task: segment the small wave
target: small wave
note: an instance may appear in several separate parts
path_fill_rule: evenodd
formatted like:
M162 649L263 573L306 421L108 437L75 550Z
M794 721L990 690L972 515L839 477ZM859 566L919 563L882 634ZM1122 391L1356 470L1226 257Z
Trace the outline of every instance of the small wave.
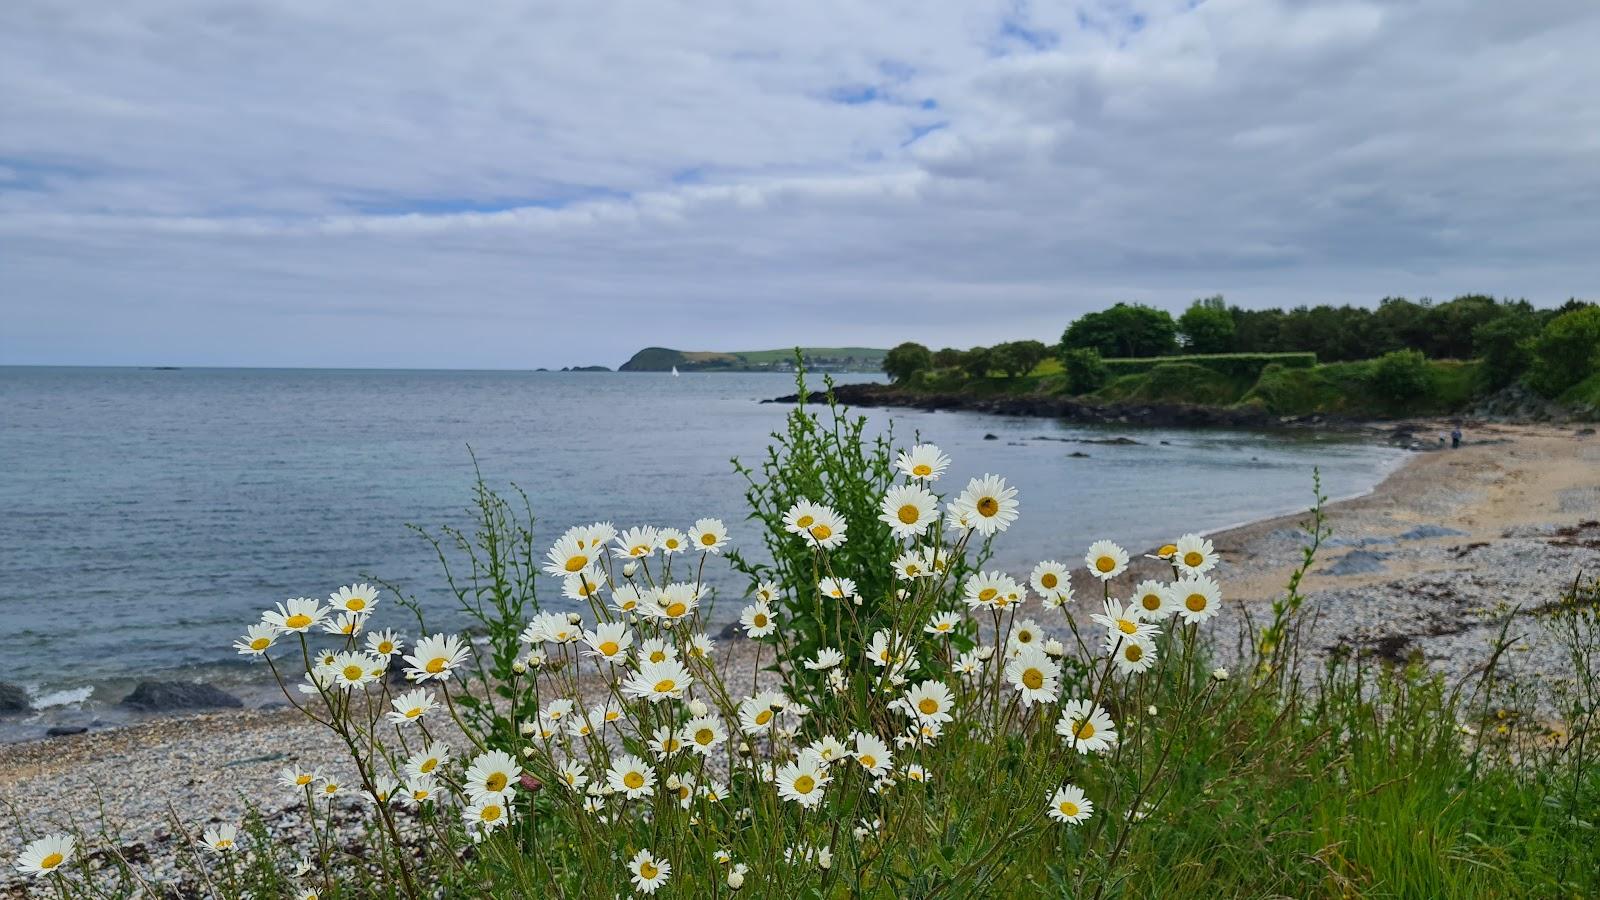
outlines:
M94 689L90 686L53 691L40 695L32 700L33 706L38 709L79 704L88 700L92 694Z

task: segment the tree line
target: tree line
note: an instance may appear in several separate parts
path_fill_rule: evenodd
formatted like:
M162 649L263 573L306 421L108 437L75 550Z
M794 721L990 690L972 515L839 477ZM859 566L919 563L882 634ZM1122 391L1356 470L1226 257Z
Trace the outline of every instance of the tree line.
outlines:
M928 370L959 370L971 377L987 377L997 371L1009 378L1024 376L1051 355L1060 358L1072 384L1093 382L1096 360L1194 354L1312 352L1320 363L1371 359L1402 352L1434 359L1479 359L1484 389L1497 389L1523 377L1538 391L1552 397L1600 370L1600 305L1575 299L1553 309L1540 309L1525 300L1502 300L1473 293L1441 303L1389 297L1374 307L1320 305L1249 310L1227 303L1221 295L1197 299L1179 316L1138 303L1122 303L1083 315L1069 324L1054 347L1035 340L1007 342L988 347L929 349L912 341L898 345L885 357L884 370L897 383Z

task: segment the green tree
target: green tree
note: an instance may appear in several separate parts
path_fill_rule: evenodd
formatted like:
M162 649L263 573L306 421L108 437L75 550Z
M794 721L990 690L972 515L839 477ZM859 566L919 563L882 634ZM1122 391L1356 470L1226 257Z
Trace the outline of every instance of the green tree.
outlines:
M1063 334L1060 346L1063 350L1073 348L1093 348L1103 356L1146 357L1170 354L1177 350L1177 326L1169 312L1138 304L1118 303L1109 309L1083 315L1069 325Z
M1060 358L1066 379L1068 392L1075 395L1088 393L1097 390L1104 385L1108 377L1108 373L1099 352L1091 348L1069 348L1061 351Z
M964 355L963 351L955 348L946 347L934 352L932 356L933 368L940 369L956 368L960 366Z
M965 353L962 360L961 367L970 378L985 378L993 367L993 355L991 349L979 346L972 348Z
M1011 379L1027 375L1042 361L1049 355L1049 349L1042 343L1035 340L1022 340L996 345L992 350L994 367L999 368Z
M1504 387L1522 376L1532 360L1531 343L1541 330L1537 317L1527 314L1509 313L1476 326L1473 331L1473 355L1480 359L1479 377L1485 389L1494 390Z
M913 342L904 342L891 349L884 358L882 367L894 383L904 383L919 372L926 371L932 367L932 355L926 346Z
M1234 318L1228 311L1222 296L1215 296L1195 300L1177 321L1177 326L1182 335L1186 349L1193 353L1224 353L1232 351L1235 326Z
M1369 376L1369 386L1375 396L1382 402L1396 409L1403 409L1413 406L1428 396L1433 386L1432 371L1424 354L1416 350L1397 350L1385 354L1373 364Z
M1600 369L1600 306L1589 306L1564 313L1551 320L1534 341L1532 347L1532 364L1528 377L1529 385L1547 397L1555 397Z

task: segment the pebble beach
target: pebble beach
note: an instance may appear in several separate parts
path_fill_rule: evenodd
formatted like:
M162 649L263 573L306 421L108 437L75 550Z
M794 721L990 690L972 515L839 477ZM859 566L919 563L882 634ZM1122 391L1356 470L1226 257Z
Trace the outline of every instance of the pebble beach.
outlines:
M1600 438L1573 427L1488 425L1472 429L1464 447L1416 453L1369 494L1327 505L1328 539L1303 587L1310 624L1303 644L1311 659L1345 649L1395 662L1419 662L1451 679L1464 679L1481 667L1510 609L1522 609L1512 622L1517 642L1500 663L1514 679L1538 679L1561 662L1537 618L1525 613L1555 600L1579 573L1600 573ZM142 722L125 728L4 745L6 765L0 768L0 847L18 847L17 820L39 831L74 822L92 832L102 816L124 836L123 855L146 860L158 877L178 875L175 856L184 839L169 823L173 811L195 831L211 822L239 822L248 803L262 810L273 830L295 836L302 832L299 802L276 784L279 771L292 763L338 774L349 767L336 738L289 708L233 710ZM1249 617L1259 622L1301 558L1303 514L1243 525L1210 535L1224 559L1218 574L1227 599L1215 633L1223 664L1230 664L1231 638ZM752 662L749 641L723 640L720 649L748 679ZM0 874L0 897L28 896L8 864ZM1080 599L1078 612L1086 619L1091 603ZM1098 596L1084 583L1080 598ZM1137 567L1127 578L1144 577Z

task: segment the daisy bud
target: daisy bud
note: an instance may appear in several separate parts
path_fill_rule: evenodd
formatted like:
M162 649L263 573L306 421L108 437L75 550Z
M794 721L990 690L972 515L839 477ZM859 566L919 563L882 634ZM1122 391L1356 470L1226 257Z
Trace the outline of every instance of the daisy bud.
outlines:
M1045 653L1053 657L1061 657L1065 652L1065 648L1062 642L1056 639L1049 639L1043 646Z
M1147 709L1147 713L1151 716L1158 716L1158 710L1156 706L1152 704Z
M689 710L692 717L702 717L707 714L708 709L705 703L697 699L689 701Z
M525 737L528 737L533 735L536 729L534 723L530 722L525 722L520 725L519 730L520 734Z
M1217 667L1212 671L1211 676L1214 681L1221 682L1227 681L1230 674L1227 668L1223 667Z
M534 748L530 747L524 747L521 752L524 758L532 758L534 754Z
M569 612L567 615L567 620L569 624L574 625L582 624L582 616L575 612Z
M523 789L532 792L539 792L542 788L542 782L534 776L525 772L519 777L519 783Z
M730 889L737 891L744 885L745 879L745 867L742 863L730 869L727 878L727 883Z
M630 561L623 566L622 571L625 578L632 578L635 574L637 570L637 564Z
M993 657L994 649L992 646L981 646L976 651L979 659L986 661Z
M519 675L527 673L527 666L523 661L518 660L513 662L512 667L514 673Z

